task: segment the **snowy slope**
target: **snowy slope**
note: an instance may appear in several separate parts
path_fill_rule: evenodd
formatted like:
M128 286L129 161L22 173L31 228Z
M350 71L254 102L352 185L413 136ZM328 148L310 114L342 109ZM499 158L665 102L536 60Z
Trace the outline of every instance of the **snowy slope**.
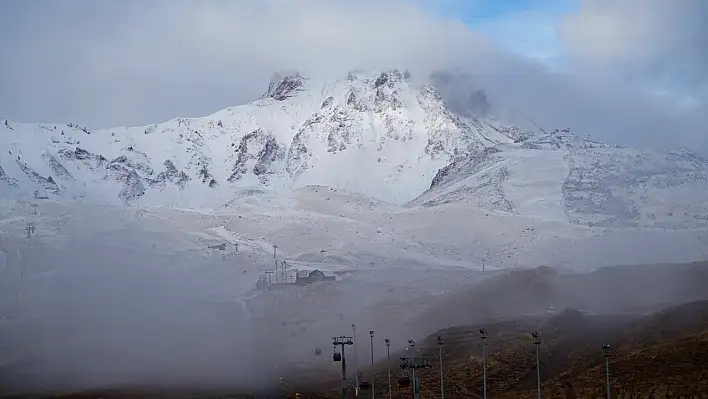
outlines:
M551 221L560 221L583 225L619 228L642 227L679 229L708 226L708 162L685 150L671 151L622 148L589 141L578 137L567 130L557 130L549 134L532 137L520 144L501 145L472 153L452 163L439 171L428 190L408 205L414 207L419 206L428 207L448 203L469 203L492 212L529 216Z
M92 131L75 124L23 124L4 120L0 127L0 189L3 194L82 199L102 203L180 206L198 208L218 206L234 198L234 193L242 190L289 188L320 184L362 193L395 203L406 203L425 189L437 170L455 158L484 147L513 140L470 115L462 116L451 113L438 90L428 85L413 85L407 72L392 70L382 72L351 72L339 80L331 81L294 75L274 77L262 99L249 104L225 109L203 118L187 119L180 118L155 125Z
M395 70L380 72L352 72L338 80L307 78L297 74L274 77L261 100L235 107L231 107L202 118L178 119L155 125L91 131L78 125L23 124L4 120L0 127L0 196L6 198L49 198L74 199L93 203L214 209L241 197L281 192L312 185L327 186L360 194L398 205L427 206L460 202L489 211L590 226L683 228L704 227L708 222L707 194L708 164L688 151L656 151L622 148L584 140L563 129L547 133L528 119L489 102L485 90L475 89L473 76L441 71L430 76L429 85L416 85L408 73Z

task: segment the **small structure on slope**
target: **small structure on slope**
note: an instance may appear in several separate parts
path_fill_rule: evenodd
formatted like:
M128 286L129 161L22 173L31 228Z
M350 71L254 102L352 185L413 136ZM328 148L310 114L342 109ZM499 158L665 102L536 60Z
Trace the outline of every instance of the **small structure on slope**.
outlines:
M265 275L259 276L256 285L256 289L260 291L289 287L302 286L318 282L327 281L335 281L337 276L329 276L320 270L316 269L311 271L305 270L296 270L294 279L291 277L281 282L274 282Z
M336 276L329 276L325 275L322 271L316 269L309 272L307 271L298 272L297 275L296 284L300 285L304 285L324 281L332 281L336 280Z

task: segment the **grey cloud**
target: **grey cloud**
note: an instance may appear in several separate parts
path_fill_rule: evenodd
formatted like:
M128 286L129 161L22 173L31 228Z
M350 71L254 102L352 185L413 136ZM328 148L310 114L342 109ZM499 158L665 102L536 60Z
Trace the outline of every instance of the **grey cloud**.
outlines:
M208 1L158 0L149 2L126 0L119 2L77 0L35 3L0 1L0 114L11 119L27 121L75 121L93 127L148 124L180 116L199 116L254 99L264 91L272 73L285 69L297 69L306 74L340 76L350 68L408 67L418 79L437 68L460 68L476 75L479 87L488 90L491 99L533 117L546 128L571 126L580 132L621 144L705 148L700 132L706 119L700 116L703 102L692 109L677 109L672 105L620 87L597 75L559 74L552 73L532 61L502 51L457 20L437 18L407 0L310 0Z
M708 24L704 23L708 15L708 2L701 0L582 0L579 12L568 16L560 26L559 33L569 52L591 67L607 68L620 72L623 76L657 88L687 92L693 95L704 95L708 87Z
M76 0L71 2L46 2L34 7L7 2L2 5L6 12L2 45L0 106L7 116L22 119L62 120L75 119L94 127L126 124L143 124L178 116L197 116L256 98L264 89L271 74L278 69L295 68L317 74L356 67L366 68L413 64L419 67L448 60L456 56L456 49L474 40L461 23L452 24L430 18L420 10L403 2L366 0L354 2L314 0L298 1L271 0L253 1L152 1L97 2Z

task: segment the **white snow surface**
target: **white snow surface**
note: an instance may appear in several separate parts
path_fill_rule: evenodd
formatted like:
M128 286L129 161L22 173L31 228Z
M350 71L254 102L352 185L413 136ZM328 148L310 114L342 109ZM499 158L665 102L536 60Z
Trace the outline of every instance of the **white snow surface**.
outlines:
M565 130L556 130L550 134L532 137L522 143L504 144L473 151L439 171L429 189L407 205L428 207L452 203L465 203L492 212L525 216L586 226L681 229L708 228L708 162L685 150L655 150L622 148L584 140Z
M179 118L162 123L139 127L122 127L92 131L75 124L28 124L3 120L0 124L0 190L5 194L37 195L86 200L99 203L175 206L194 208L215 208L232 199L236 190L293 188L318 184L359 192L397 204L408 202L425 189L436 172L455 156L467 153L469 149L512 140L477 119L457 116L449 111L439 93L430 86L415 86L406 74L395 69L382 72L354 72L336 81L297 76L275 77L263 98L250 104L228 108L202 118Z
M424 206L455 202L466 203L485 210L592 226L619 227L697 228L708 227L708 163L687 151L657 151L621 148L578 138L566 129L546 133L529 119L489 104L483 89L472 93L459 91L469 86L469 77L441 73L430 76L432 85L414 85L407 73L395 69L382 72L352 72L338 81L297 76L275 76L262 99L243 106L231 107L202 118L178 119L148 126L91 131L76 124L26 124L4 120L0 125L0 197L69 199L99 204L215 209L243 196L256 197L265 193L286 193L294 189L314 185L333 187L399 205Z

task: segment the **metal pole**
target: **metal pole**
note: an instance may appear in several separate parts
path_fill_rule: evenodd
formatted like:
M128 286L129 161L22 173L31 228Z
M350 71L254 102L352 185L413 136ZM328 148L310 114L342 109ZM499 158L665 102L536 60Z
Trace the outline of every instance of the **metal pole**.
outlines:
M371 329L369 333L370 337L370 341L371 361L371 395L372 399L375 399L375 394L374 373L374 352L373 343L374 331L372 330Z
M440 336L438 336L439 356L440 377L441 393L441 399L444 399L444 389L443 370L442 349L443 342L443 338Z
M385 343L387 348L387 357L388 377L388 395L389 399L392 399L391 380L391 375L390 354L390 341L389 339L385 339Z
M280 279L279 274L277 260L274 260L275 264L275 267L274 272L276 276L276 283L280 283Z
M341 349L342 359L342 368L341 366L342 374L342 397L343 399L347 399L348 389L347 385L346 368L345 356L344 345L341 345L342 351Z
M480 334L480 337L482 341L483 368L483 398L486 399L487 395L487 391L486 370L486 356L485 341L488 335L487 336L486 330L483 328L478 330Z
M607 399L611 399L611 392L609 374L609 358L605 356L606 375L607 395Z
M358 358L357 354L358 352L357 347L356 332L356 328L355 324L352 324L353 333L354 351L354 357L355 379L355 396L357 396L358 398L359 392L359 375Z
M439 348L440 363L440 374L441 394L441 399L444 399L444 390L443 373L442 354L442 347Z
M413 350L413 367L412 371L413 381L413 393L414 399L420 399L419 384L419 373L417 369L417 351L416 344L414 340L409 340L409 345Z
M540 370L540 361L539 350L541 342L541 338L539 332L532 332L531 334L533 339L533 343L536 345L536 359L537 379L537 383L538 399L541 399L541 393Z
M486 399L487 397L487 390L486 371L486 356L485 345L485 341L486 340L482 339L482 344L483 364L483 398Z
M540 374L540 370L539 349L539 344L536 344L536 358L537 378L537 383L538 399L541 399L541 393Z
M606 393L607 399L611 399L611 390L609 374L610 373L609 368L609 362L610 350L611 348L609 344L605 343L602 347L602 353L605 358L606 380Z
M413 378L413 389L414 399L420 399L418 381L418 376L417 369L415 368L414 367L412 372Z
M347 379L346 363L345 354L345 345L353 345L354 343L352 337L340 336L338 337L333 337L333 344L336 351L336 346L340 346L341 350L341 367L342 389L342 397L345 399L347 398L347 390L348 392ZM336 356L333 361L337 361Z

